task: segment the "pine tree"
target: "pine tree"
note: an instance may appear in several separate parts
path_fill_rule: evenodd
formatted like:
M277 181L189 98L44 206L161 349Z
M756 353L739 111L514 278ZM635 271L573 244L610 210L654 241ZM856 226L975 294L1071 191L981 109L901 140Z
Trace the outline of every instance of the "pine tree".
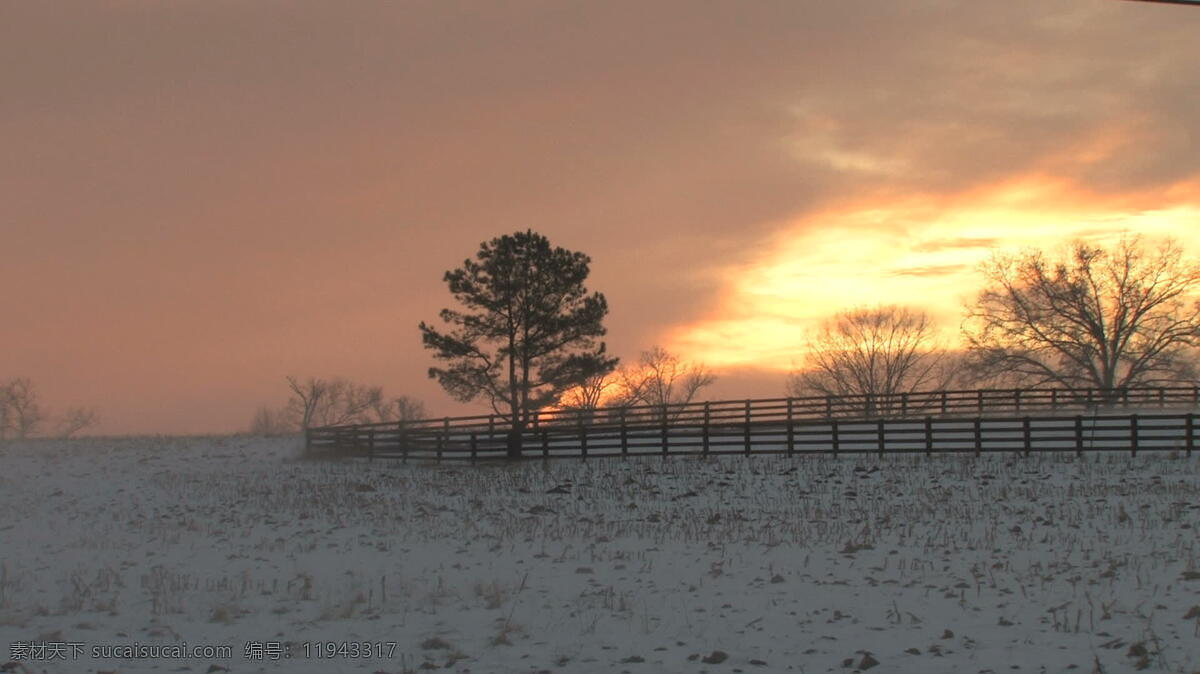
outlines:
M508 455L520 457L522 432L534 412L558 400L565 391L581 384L589 377L613 371L618 359L606 357L605 343L596 341L607 332L601 323L609 308L602 293L589 293L584 285L591 261L587 255L552 246L546 237L529 230L483 242L474 260L466 259L461 267L443 275L451 293L465 310L443 309L439 316L451 329L442 332L422 322L420 326L424 347L433 350L435 358L446 363L445 367L431 367L428 372L452 397L463 402L486 397L495 412L508 418L512 428L508 438Z

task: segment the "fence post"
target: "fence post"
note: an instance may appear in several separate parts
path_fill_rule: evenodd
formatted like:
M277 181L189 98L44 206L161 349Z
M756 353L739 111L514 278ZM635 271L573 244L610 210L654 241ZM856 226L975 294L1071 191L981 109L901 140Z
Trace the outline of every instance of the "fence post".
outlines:
M793 403L792 399L788 397L787 404L787 450L788 456L792 456L794 453L794 426Z
M827 394L825 398L826 406L826 417L831 419L832 415L832 396Z
M1014 407L1016 412L1019 413L1021 410L1021 389L1014 389Z
M978 413L981 417L984 412L984 393L982 389L977 392L977 400Z
M1195 429L1195 425L1194 420L1196 415L1193 413L1189 413L1186 418L1186 455L1191 458L1195 442L1195 437L1194 433Z
M748 456L751 454L751 402L748 398L744 403L745 409L745 426L744 431L745 451L745 455Z
M549 455L548 432L543 429L540 431L541 441L542 447L543 459L548 459Z
M704 402L704 415L702 431L702 451L703 455L708 456L710 449L710 429L711 407L710 402Z
M626 411L623 406L620 410L620 438L622 459L628 456L627 424L625 415Z
M1138 414L1130 415L1130 432L1131 456L1136 457L1138 449Z
M369 462L373 462L375 451L375 428L368 428L368 458Z
M975 456L980 458L982 450L982 441L981 418L977 417L974 421Z
M1164 408L1166 404L1165 401L1165 387L1159 387L1159 404L1160 408Z
M941 411L944 416L947 412L948 404L948 396L947 391L943 390L941 394Z
M477 433L474 431L472 431L470 437L470 457L473 463L477 458Z
M580 443L582 459L586 461L588 457L588 445L586 429L581 417L579 423L579 429Z
M1051 389L1051 406L1053 411L1057 411L1057 389Z
M1027 416L1022 419L1023 427L1024 451L1026 457L1030 456L1032 450L1031 437L1031 419Z
M908 413L908 404L909 396L908 392L903 392L901 395L901 416L907 417Z
M835 458L839 455L839 440L838 421L836 418L832 420L832 450Z
M495 425L495 414L489 416L489 423L488 427L489 441L494 441Z
M668 454L669 440L669 435L667 421L667 406L664 402L662 406L661 429L661 452L664 457Z
M1076 451L1077 457L1082 457L1083 449L1083 419L1082 415L1075 415L1075 433Z
M926 415L925 420L925 442L926 456L931 458L933 446L932 417Z
M449 441L449 426L450 422L449 417L445 417L443 421L443 434L438 446L437 457L437 461L440 462L443 457L443 450L448 449Z
M878 453L880 458L882 458L884 454L886 442L885 437L885 432L884 421L881 417L877 422L877 431Z
M312 434L310 428L306 427L304 430L305 436L305 448L306 452L310 451L312 447Z

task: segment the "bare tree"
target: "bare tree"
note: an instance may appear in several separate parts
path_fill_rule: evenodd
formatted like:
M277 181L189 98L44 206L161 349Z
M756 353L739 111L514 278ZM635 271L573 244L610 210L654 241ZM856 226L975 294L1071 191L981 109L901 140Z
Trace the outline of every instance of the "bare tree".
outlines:
M404 395L391 399L385 399L382 395L373 402L370 412L373 421L382 422L401 422L428 418L423 402L415 398Z
M416 419L425 417L424 405L418 400L407 396L391 399L385 397L382 387L360 384L344 378L323 379L311 377L303 381L289 376L287 380L291 395L284 409L286 422L299 430L313 427ZM261 421L265 423L271 419L264 417Z
M291 420L288 408L274 408L264 405L257 409L251 422L249 432L258 435L274 436L291 434L297 432L297 425Z
M413 397L401 395L393 400L394 409L396 410L396 420L401 421L410 421L428 418L428 413L424 404L422 401Z
M67 408L67 410L57 424L57 434L60 438L68 439L80 432L93 427L99 423L99 417L95 409L78 407Z
M589 377L579 386L567 391L559 402L561 409L578 411L582 419L590 420L595 418L596 412L606 400L606 393L610 395L620 387L620 376L613 373L597 373Z
M10 407L8 391L6 383L0 383L0 441L5 440L12 431L13 427L12 413Z
M328 392L324 400L326 404L318 407L320 425L339 425L357 423L364 423L372 421L370 413L381 404L383 393L381 387L358 384L345 379L338 378L330 381Z
M858 308L842 312L825 321L810 339L803 367L789 376L788 393L793 396L823 395L851 397L854 401L846 411L871 416L888 413L900 402L902 394L945 387L954 375L953 360L937 340L936 330L927 314L901 306L889 305L870 308Z
M1194 297L1200 286L1200 265L1184 258L1179 244L1169 239L1148 250L1139 236L1127 236L1109 250L1076 241L1069 250L1052 259L1039 250L1030 250L1018 255L996 255L981 267L988 284L972 305L968 305L963 331L974 371L985 376L1004 372L1018 377L1028 386L1051 384L1072 388L1096 388L1108 392L1136 386L1161 385L1195 377L1192 348L1200 345L1200 304Z
M27 378L16 378L0 385L0 439L4 438L10 433L19 440L35 433L40 427L45 418L38 402L36 390L31 380Z
M286 408L290 419L302 429L307 429L316 425L318 411L327 399L329 386L328 382L322 379L310 377L302 383L295 378L289 375L286 379L291 391L291 397L288 401Z
M625 407L641 403L662 408L665 421L678 416L678 411L670 412L668 407L684 405L693 401L700 390L716 382L716 375L702 363L687 362L657 344L649 350L642 352L635 368L624 368L619 371L620 393L613 403L613 407Z

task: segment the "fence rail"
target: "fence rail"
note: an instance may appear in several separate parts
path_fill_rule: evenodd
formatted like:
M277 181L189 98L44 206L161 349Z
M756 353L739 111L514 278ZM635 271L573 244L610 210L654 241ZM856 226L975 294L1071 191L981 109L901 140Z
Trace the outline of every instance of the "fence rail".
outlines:
M1196 413L1165 413L1165 408L1196 407L1200 399L1198 387L1109 390L1026 389L922 392L883 397L863 396L714 401L684 405L545 411L531 417L519 435L524 458L747 454L944 452L1041 451L1125 451L1182 450L1190 455L1196 444ZM460 460L500 458L506 456L511 426L501 416L491 415L313 428L305 434L310 450L379 458ZM1137 409L1139 413L1113 414L1120 409ZM1146 408L1163 408L1163 413L1143 413Z

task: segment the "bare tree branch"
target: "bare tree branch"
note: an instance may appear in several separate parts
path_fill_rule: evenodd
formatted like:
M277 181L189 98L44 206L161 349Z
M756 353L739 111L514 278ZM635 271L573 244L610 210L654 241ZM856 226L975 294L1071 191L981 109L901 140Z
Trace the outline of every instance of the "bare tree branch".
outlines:
M289 411L287 407L277 409L266 406L259 406L251 422L249 432L253 434L271 436L288 435L294 433L298 430L297 424L290 418Z
M419 400L406 395L391 399L386 399L381 395L372 405L370 412L373 421L380 422L392 422L409 421L427 418L424 404Z
M309 378L303 382L299 382L295 377L287 376L286 380L292 393L286 408L293 421L302 429L307 429L313 427L318 408L324 403L328 393L329 383L322 379Z
M567 391L564 395L559 404L563 409L579 411L581 419L592 419L606 398L606 394L610 395L619 388L619 377L613 373L595 373L584 380L583 384Z
M1030 250L1018 255L996 255L981 266L988 285L968 308L963 330L973 372L981 379L1001 375L1018 378L1026 386L1053 384L1071 388L1094 388L1109 391L1130 387L1180 382L1194 376L1195 347L1200 345L1200 303L1193 298L1200 285L1200 265L1184 259L1179 244L1169 239L1150 250L1138 236L1126 236L1110 251L1078 241L1066 253L1050 260L1041 250Z
M382 387L363 385L344 378L323 379L310 377L303 382L290 375L287 379L291 395L282 413L282 419L275 419L268 408L260 408L251 427L279 428L281 422L295 429L352 424L357 423L387 422L425 418L426 414L423 402L407 396L389 399L385 396Z
M57 436L64 439L71 438L80 432L93 427L99 423L99 417L96 411L90 408L73 407L68 409L60 420L57 426Z
M641 403L662 408L662 413L669 422L678 416L680 410L671 411L671 407L680 407L693 401L700 390L716 382L716 375L702 363L687 362L657 344L649 350L641 353L636 367L619 369L617 377L620 393L610 405L616 407L627 407Z

